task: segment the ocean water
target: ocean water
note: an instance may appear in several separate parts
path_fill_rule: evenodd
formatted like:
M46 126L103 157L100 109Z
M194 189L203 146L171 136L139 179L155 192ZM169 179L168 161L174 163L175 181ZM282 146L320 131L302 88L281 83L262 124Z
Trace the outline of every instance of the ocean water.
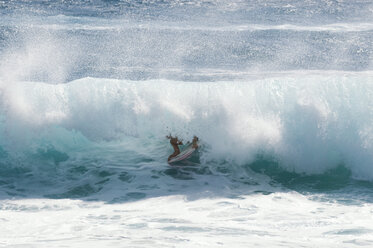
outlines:
M161 0L60 0L52 1L0 0L0 247L339 247L373 247L373 2L369 0L306 0L300 1L278 0ZM197 135L201 140L198 152L188 161L176 166L169 166L166 159L173 151L166 137L169 133L176 135L185 142Z

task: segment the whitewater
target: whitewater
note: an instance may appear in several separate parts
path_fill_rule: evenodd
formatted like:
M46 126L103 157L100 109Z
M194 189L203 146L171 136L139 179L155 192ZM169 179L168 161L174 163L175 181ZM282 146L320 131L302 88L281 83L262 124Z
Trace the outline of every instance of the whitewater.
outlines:
M371 0L347 1L272 1L248 0L134 1L130 0L48 1L0 1L0 247L313 247L371 247L373 243L373 5ZM183 165L171 166L166 162L173 149L166 138L168 134L176 135L186 143L196 135L200 138L199 150Z

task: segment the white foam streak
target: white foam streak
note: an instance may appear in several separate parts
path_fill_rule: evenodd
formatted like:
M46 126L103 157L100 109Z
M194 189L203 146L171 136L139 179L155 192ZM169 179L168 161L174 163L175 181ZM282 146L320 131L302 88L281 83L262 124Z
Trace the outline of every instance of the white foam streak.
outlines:
M209 23L209 25L204 25L200 23L180 22L168 22L164 23L160 21L154 22L148 22L144 21L138 22L131 21L130 19L123 19L119 18L115 19L109 19L97 17L76 17L61 15L45 17L42 20L37 17L19 17L5 16L0 20L0 24L5 25L12 25L17 27L30 28L40 28L48 30L80 30L103 31L116 31L136 28L137 29L168 30L177 30L216 31L238 31L252 31L275 30L279 30L319 32L364 32L373 30L373 23L369 22L347 22L333 23L322 25L300 25L288 23L276 24L262 24L258 23L240 24L233 25L225 24L214 25L214 23Z

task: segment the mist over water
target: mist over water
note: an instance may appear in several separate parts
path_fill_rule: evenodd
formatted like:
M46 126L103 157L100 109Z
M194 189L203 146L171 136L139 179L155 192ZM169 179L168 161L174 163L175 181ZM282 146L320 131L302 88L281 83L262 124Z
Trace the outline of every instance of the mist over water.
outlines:
M372 18L370 1L361 1L354 3L327 1L301 1L296 3L284 1L192 1L91 1L88 5L79 1L61 2L35 2L31 4L26 1L13 1L1 3L2 16L0 34L1 40L2 68L9 68L3 74L7 74L13 70L20 71L18 80L43 81L53 83L67 82L88 76L92 77L140 80L151 79L163 79L197 81L206 81L245 79L249 73L295 70L342 70L353 71L372 70Z

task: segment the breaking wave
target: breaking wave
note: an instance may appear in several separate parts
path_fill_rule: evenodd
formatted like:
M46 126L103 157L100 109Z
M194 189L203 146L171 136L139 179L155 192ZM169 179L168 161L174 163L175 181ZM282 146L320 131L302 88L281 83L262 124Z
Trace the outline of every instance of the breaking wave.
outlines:
M371 124L373 120L373 93L372 76L369 72L359 73L327 74L309 73L294 75L294 73L240 82L190 82L159 80L135 81L92 78L85 78L58 85L34 82L21 82L3 87L1 111L1 162L8 167L31 167L41 170L45 169L41 159L56 164L72 163L78 165L85 160L78 156L89 157L89 151L96 157L110 153L110 161L117 164L124 163L137 166L147 160L163 164L171 150L164 136L171 133L187 141L194 135L199 136L203 144L200 156L201 164L225 164L233 168L255 163L259 156L270 157L282 170L308 175L325 173L339 166L345 166L356 179L373 180L373 130ZM122 144L113 150L113 143ZM86 151L85 155L77 155L80 151ZM120 161L122 154L127 162ZM96 166L106 167L107 162Z

